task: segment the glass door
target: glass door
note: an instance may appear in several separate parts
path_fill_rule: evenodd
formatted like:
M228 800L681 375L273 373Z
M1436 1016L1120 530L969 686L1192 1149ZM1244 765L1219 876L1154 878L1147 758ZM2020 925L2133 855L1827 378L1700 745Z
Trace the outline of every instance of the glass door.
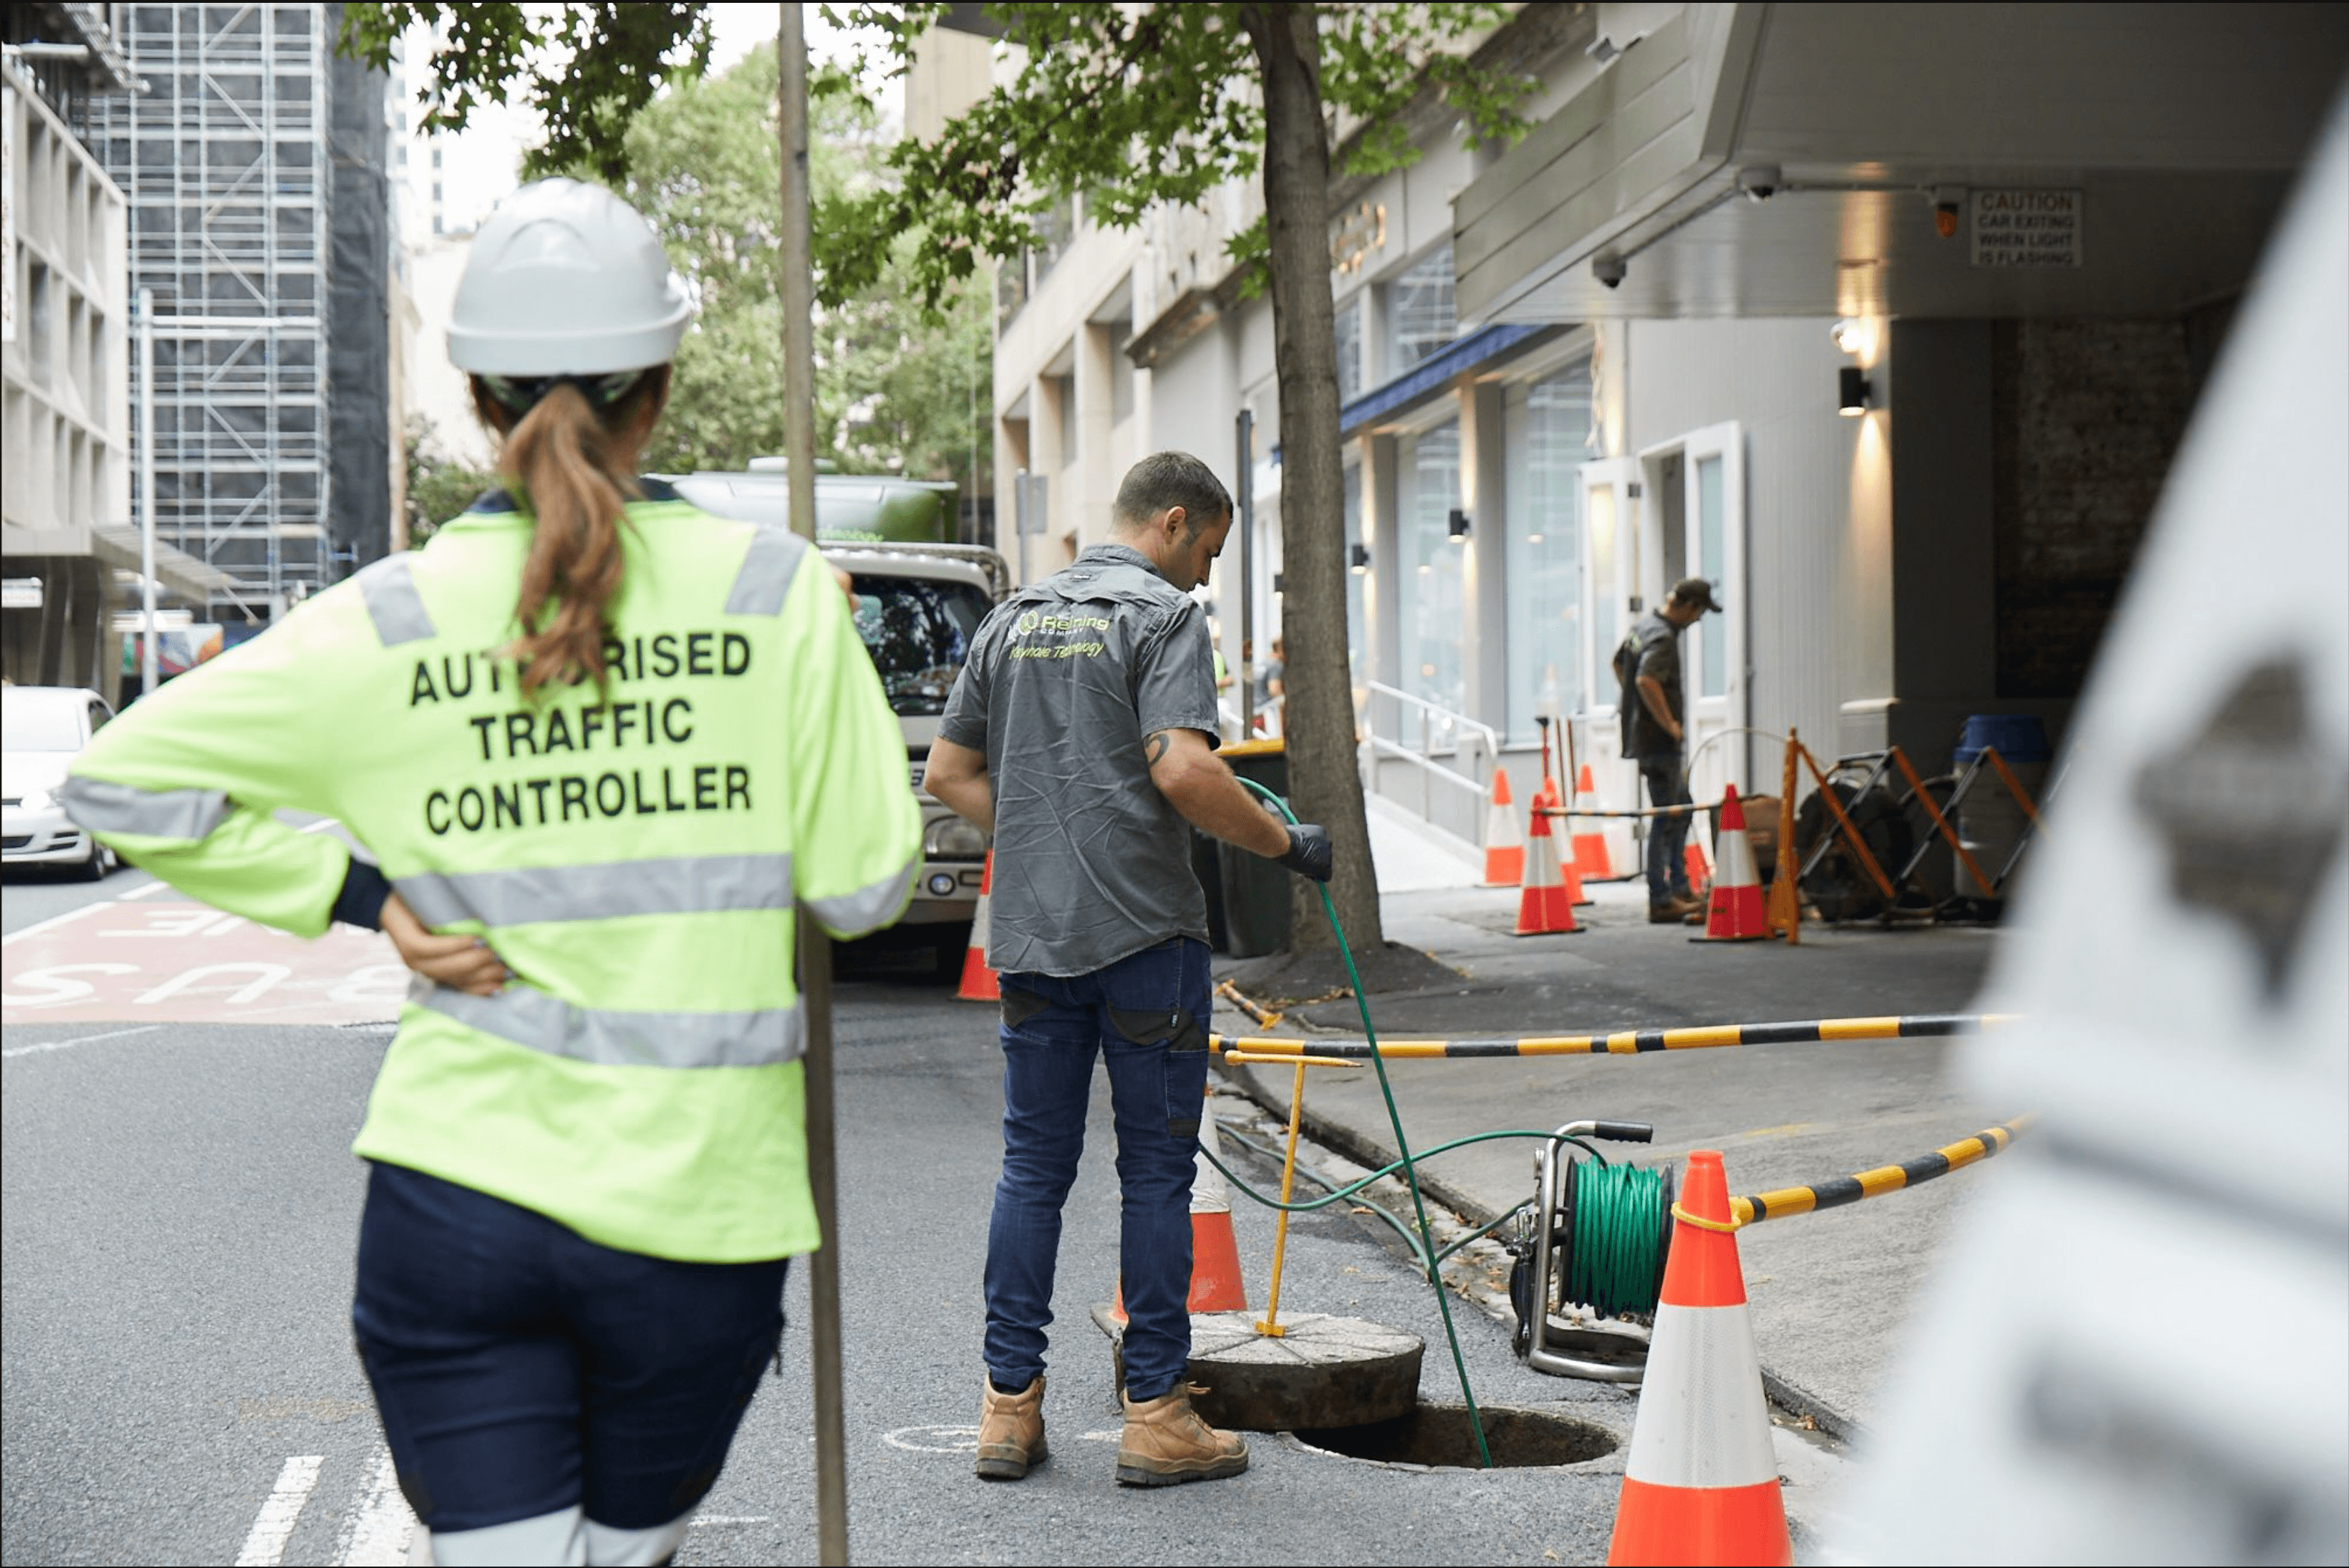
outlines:
M1640 804L1637 769L1623 758L1618 709L1619 686L1613 668L1613 653L1637 617L1631 606L1637 593L1640 495L1639 460L1622 457L1584 464L1579 469L1586 533L1582 557L1585 615L1584 668L1590 672L1584 708L1576 729L1575 762L1590 764L1600 804L1607 809L1629 809ZM1613 872L1621 876L1635 868L1629 821L1610 819L1604 827Z
M1683 683L1688 705L1686 758L1692 759L1691 791L1696 801L1719 801L1726 785L1734 782L1743 793L1775 792L1779 783L1775 753L1764 778L1750 767L1751 738L1736 733L1746 726L1750 671L1747 663L1743 445L1741 426L1732 422L1692 430L1682 441L1686 497L1678 547L1688 574L1709 581L1723 612L1700 618L1682 636Z

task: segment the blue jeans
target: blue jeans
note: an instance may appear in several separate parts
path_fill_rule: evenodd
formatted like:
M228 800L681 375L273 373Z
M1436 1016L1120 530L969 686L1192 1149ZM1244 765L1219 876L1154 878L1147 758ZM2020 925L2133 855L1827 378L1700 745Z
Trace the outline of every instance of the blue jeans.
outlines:
M1687 898L1692 896L1682 851L1691 822L1688 813L1648 819L1646 873L1650 905L1661 905L1675 897ZM1640 758L1639 767L1651 807L1688 804L1691 799L1682 779L1682 758L1678 751Z
M370 1171L358 1249L353 1328L402 1491L424 1526L444 1536L580 1508L593 1523L628 1531L665 1525L693 1508L716 1480L737 1428L782 1331L781 1294L788 1259L730 1264L681 1263L605 1248L535 1212L410 1169L378 1162Z
M1004 1161L995 1197L985 1274L985 1361L990 1379L1007 1390L1021 1389L1043 1372L1062 1212L1081 1155L1096 1052L1108 1063L1122 1195L1122 1283L1128 1322L1123 1351L1127 1394L1137 1401L1162 1397L1183 1377L1191 1349L1187 1303L1193 1259L1189 1204L1207 1064L1206 1032L1212 1007L1208 948L1198 940L1178 936L1080 977L1003 973Z

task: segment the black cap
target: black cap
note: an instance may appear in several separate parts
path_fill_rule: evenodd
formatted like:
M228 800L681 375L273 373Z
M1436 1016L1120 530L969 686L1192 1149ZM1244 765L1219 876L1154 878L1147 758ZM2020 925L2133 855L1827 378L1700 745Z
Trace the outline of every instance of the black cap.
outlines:
M1670 602L1698 608L1702 612L1723 613L1723 606L1714 599L1711 583L1702 578L1686 578L1674 584L1669 595Z

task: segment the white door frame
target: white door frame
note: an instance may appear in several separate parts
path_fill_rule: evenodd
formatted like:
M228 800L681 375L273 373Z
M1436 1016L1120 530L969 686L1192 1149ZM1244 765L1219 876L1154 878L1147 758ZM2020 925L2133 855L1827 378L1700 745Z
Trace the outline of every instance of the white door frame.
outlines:
M1693 429L1640 452L1641 467L1651 472L1664 459L1678 453L1682 459L1682 555L1688 575L1711 579L1723 613L1702 617L1682 634L1683 686L1687 703L1685 756L1694 760L1689 789L1697 802L1719 802L1726 784L1737 783L1743 794L1776 780L1756 780L1750 768L1750 738L1723 738L1747 727L1751 674L1749 664L1744 453L1742 425L1731 420ZM1640 530L1648 578L1645 590L1660 600L1671 585L1662 580L1665 522L1661 507L1644 509ZM1721 512L1717 559L1706 560L1702 529L1705 463L1717 459ZM1710 646L1723 653L1723 688L1707 693L1702 674Z
M1622 755L1612 655L1639 613L1630 607L1637 594L1642 511L1640 459L1616 457L1580 464L1582 539L1583 659L1588 676L1578 760L1590 764L1600 806L1611 810L1630 810L1640 804L1637 770ZM1639 874L1630 821L1607 820L1602 830L1616 875ZM1600 569L1600 554L1608 556L1606 571Z

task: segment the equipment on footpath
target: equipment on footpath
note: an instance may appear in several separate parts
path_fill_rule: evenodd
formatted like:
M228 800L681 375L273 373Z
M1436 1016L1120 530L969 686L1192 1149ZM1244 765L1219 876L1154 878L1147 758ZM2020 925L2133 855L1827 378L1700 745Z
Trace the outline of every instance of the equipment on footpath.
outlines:
M1792 1564L1793 1553L1719 1151L1692 1150L1685 1201L1668 1205L1675 1224L1608 1558L1609 1564Z
M1721 858L1720 872L1711 886L1706 928L1702 935L1691 940L1712 942L1742 942L1764 939L1770 934L1758 875L1747 840L1744 810L1733 784L1725 789L1718 843Z
M1966 886L2002 894L2039 824L2039 809L2028 788L1992 745L1979 748L1961 773L1921 779L1901 748L1852 754L1824 769L1799 740L1789 736L1789 750L1809 769L1818 787L1795 813L1792 851L1803 898L1827 922L1997 918L1999 898L1966 892ZM1953 821L1971 797L1980 816L1989 791L2001 790L2023 820L1992 873Z
M1557 836L1551 831L1548 814L1537 809L1532 816L1519 915L1515 934L1518 936L1571 933L1579 929L1573 912L1578 888L1558 854Z
M999 1001L1001 995L998 973L987 965L986 949L989 934L989 905L992 874L992 849L988 850L983 865L980 892L975 912L957 995L959 1000Z
M1524 867L1524 837L1516 824L1506 770L1496 767L1490 799L1485 843L1485 887L1517 886L1522 882Z

